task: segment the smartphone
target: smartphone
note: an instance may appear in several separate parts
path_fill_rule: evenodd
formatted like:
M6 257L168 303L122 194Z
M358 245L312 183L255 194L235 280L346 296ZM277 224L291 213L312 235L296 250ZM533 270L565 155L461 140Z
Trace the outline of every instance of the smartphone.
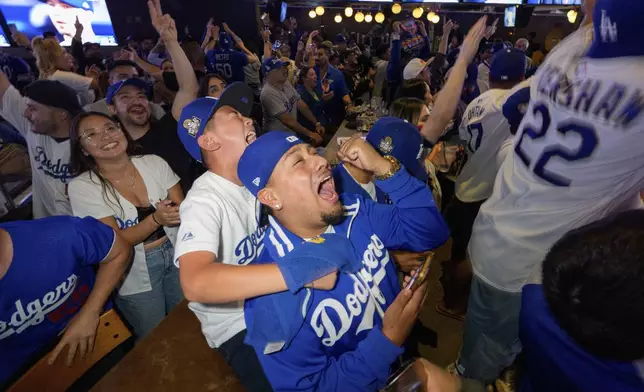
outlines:
M424 283L427 278L429 273L429 269L435 253L430 251L429 253L421 265L417 270L405 287L405 289L410 289L413 291L417 289L420 285Z
M379 392L426 392L423 375L424 371L421 364L414 360L405 364L396 372L390 377L385 387L379 390Z

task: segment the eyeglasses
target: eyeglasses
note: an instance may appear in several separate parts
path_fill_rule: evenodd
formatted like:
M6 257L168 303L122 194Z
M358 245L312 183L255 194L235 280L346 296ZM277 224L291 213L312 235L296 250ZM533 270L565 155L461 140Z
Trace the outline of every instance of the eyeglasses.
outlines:
M104 129L92 129L82 134L79 138L84 140L88 143L95 144L99 141L104 137L107 136L111 137L121 132L120 126L115 124L106 126Z

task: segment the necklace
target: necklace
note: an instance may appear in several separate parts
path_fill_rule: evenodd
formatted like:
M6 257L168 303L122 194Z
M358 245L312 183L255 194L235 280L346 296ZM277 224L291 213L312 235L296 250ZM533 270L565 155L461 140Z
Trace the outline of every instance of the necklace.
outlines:
M129 188L135 189L136 173L135 171L128 180L130 180L129 183L124 181L123 185ZM117 184L121 185L124 178L127 173L127 168L123 177L119 179L116 179L112 180L108 178L108 180L113 181ZM130 165L128 167L133 166L130 161Z

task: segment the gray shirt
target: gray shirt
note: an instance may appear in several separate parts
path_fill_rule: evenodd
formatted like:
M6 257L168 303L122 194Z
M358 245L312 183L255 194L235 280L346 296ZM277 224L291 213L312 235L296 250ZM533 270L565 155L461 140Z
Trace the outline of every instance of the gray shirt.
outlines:
M105 99L103 99L84 106L84 110L88 112L93 111L102 113L111 116L111 114L108 109L108 106ZM164 109L158 104L150 102L150 109L152 117L158 120L162 118L166 113Z
M297 92L289 83L285 83L282 90L268 83L266 83L262 89L260 99L263 110L263 130L268 131L279 130L292 131L277 118L284 113L289 114L297 120L297 101L301 99L300 95Z

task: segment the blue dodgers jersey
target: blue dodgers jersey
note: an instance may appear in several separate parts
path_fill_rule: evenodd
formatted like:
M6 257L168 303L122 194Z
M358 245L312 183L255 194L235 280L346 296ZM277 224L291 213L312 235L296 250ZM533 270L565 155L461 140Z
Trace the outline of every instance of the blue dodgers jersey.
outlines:
M344 95L350 95L343 73L329 64L328 70L326 75L320 75L320 68L316 65L315 70L317 77L317 84L316 89L319 91L323 91L322 86L322 80L328 80L330 84L330 89L334 94L332 98L325 103L325 111L330 118L332 123L341 122L345 116L345 109L343 99Z
M523 392L554 391L578 391L599 392L614 391L627 392L644 391L644 360L634 363L620 362L605 360L592 355L579 346L557 323L548 307L541 285L526 285L523 290L520 320L520 336L523 347L524 370L519 390Z
M55 341L58 335L81 308L93 288L95 277L93 266L100 263L109 253L114 243L115 234L113 229L92 218L80 218L65 216L58 216L29 221L12 222L1 224L0 228L7 231L13 243L13 258L6 275L0 279L0 386L25 366L30 365L34 355L39 355Z
M213 49L207 53L207 64L209 73L216 73L225 77L228 83L237 82L245 82L245 77L244 68L248 63L248 57L244 54L238 51L232 50Z

